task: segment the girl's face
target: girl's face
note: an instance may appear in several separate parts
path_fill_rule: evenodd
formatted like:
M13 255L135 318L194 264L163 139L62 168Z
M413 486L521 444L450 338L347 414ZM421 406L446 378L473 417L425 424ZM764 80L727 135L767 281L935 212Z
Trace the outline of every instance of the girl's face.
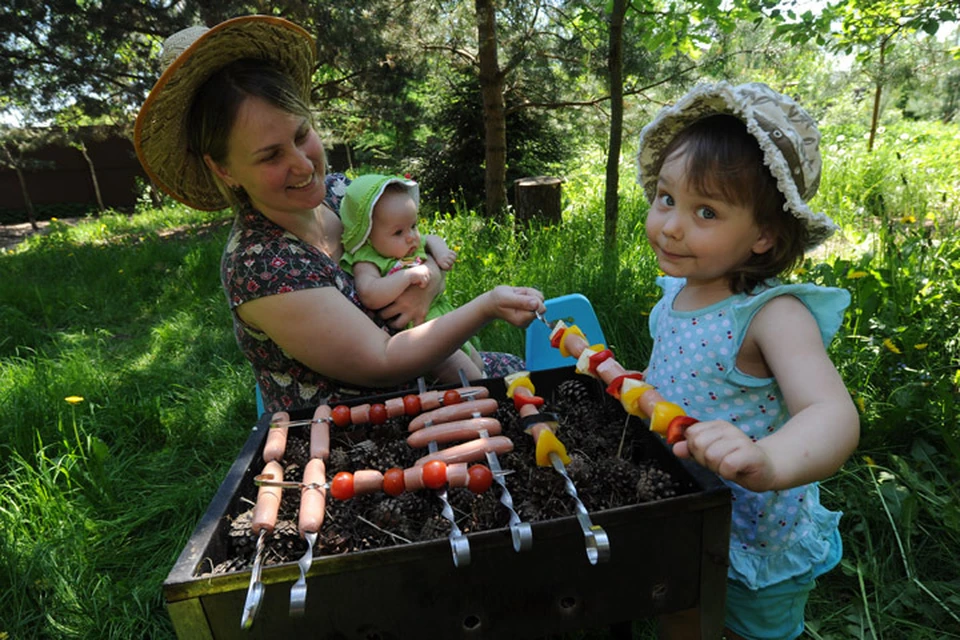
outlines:
M266 215L309 212L321 204L325 196L325 158L322 143L307 118L276 108L260 98L249 97L241 105L229 137L227 158L223 165L219 165L207 156L205 160L210 168L230 187L242 186L254 207Z
M369 242L378 254L399 259L414 255L420 245L420 234L418 230L418 218L417 205L411 196L405 192L389 191L381 195L374 208Z
M660 268L668 275L687 278L689 286L712 286L729 288L727 277L731 270L743 264L755 253L763 253L772 247L770 235L759 228L751 208L727 202L717 195L701 193L690 186L686 179L686 157L682 149L665 160L660 171L656 198L652 204L646 222L647 237L657 256Z

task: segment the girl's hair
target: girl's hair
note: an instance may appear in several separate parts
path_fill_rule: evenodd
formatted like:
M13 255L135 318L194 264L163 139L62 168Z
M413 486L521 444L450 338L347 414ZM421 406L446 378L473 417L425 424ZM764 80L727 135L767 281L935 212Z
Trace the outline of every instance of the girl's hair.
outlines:
M776 180L764 163L763 154L756 139L748 131L745 123L732 115L712 115L697 121L680 132L670 143L663 154L664 162L676 153L686 154L686 179L689 187L698 191L753 210L757 226L773 235L773 246L765 253L752 255L747 261L728 274L730 288L734 293L751 292L760 284L793 268L802 260L808 233L802 222L784 209L785 198L778 188Z
M249 97L256 97L285 112L304 117L312 122L312 115L308 104L304 101L292 80L269 62L255 59L240 59L220 69L203 84L194 96L187 118L187 137L190 151L201 158L207 153L216 163L224 163L228 154L228 140L241 105ZM217 187L232 206L240 207L246 199L246 194L240 189L236 191L229 189L216 175L211 176Z

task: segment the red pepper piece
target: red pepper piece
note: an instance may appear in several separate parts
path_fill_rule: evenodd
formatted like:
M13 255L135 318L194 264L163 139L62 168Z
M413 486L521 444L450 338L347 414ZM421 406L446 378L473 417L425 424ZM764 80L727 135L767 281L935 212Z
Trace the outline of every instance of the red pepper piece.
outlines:
M644 378L643 373L635 372L621 375L615 378L606 389L606 393L619 400L620 396L620 390L623 384L623 381L628 378L642 381Z
M682 415L672 419L668 425L667 429L666 438L667 444L672 445L684 440L684 433L685 429L699 421L689 416Z
M545 400L541 397L532 395L517 394L515 393L513 397L515 408L519 412L521 407L525 405L532 405L536 407L539 407L544 404Z
M605 349L590 356L589 358L588 371L596 376L596 370L598 365L609 358L613 357L612 351L608 349Z
M552 336L550 341L551 347L555 348L559 348L560 343L565 332L567 328L561 328Z

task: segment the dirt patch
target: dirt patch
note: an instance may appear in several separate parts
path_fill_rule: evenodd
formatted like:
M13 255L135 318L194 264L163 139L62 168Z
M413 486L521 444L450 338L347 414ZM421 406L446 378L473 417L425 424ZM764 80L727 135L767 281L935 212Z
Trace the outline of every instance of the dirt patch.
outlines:
M654 455L645 455L644 448L657 445L650 435L625 424L625 414L613 399L593 397L584 381L575 379L560 383L542 410L555 413L560 427L556 431L572 459L566 468L586 509L591 512L652 501L697 491L690 480L673 478ZM383 493L359 496L342 502L327 496L326 516L313 554L326 556L448 537L451 525L441 514L442 503L434 490L422 490L391 497ZM501 402L496 416L515 445L513 451L499 456L502 467L510 471L504 480L521 520L533 523L576 514L574 501L567 493L563 477L553 469L536 466L533 439L524 432L519 415L510 402ZM406 443L408 418L389 419L385 425L331 431L331 452L327 465L328 482L337 472L412 466L426 451L409 447ZM212 575L242 570L251 565L256 539L250 526L257 488L251 482L240 490L240 509L228 515L221 529L228 558L213 559ZM501 490L496 484L478 496L463 487L446 491L459 528L465 533L508 527L509 513L500 502ZM307 550L297 531L298 493L288 489L283 496L277 527L265 547L265 565L296 561ZM308 459L308 429L291 429L283 462L286 480L299 482Z
M0 252L9 251L17 246L29 237L36 234L44 234L48 233L51 222L50 220L37 221L37 230L29 222L7 225L0 225ZM81 218L60 218L56 221L74 227Z

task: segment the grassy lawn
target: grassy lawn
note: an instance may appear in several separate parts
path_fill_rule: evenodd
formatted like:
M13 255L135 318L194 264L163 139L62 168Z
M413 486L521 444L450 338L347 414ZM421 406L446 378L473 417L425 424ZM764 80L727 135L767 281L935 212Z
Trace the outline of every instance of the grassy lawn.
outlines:
M164 608L160 586L255 422L253 376L235 345L219 279L219 259L229 225L227 214L202 214L172 204L161 209L87 219L74 227L55 221L49 231L0 256L0 640L39 638L172 638L174 632ZM825 131L825 179L815 204L843 224L843 237L812 257L795 277L849 289L854 299L831 353L862 413L862 446L838 474L821 484L826 506L843 511L844 563L820 580L807 611L809 638L960 638L960 442L955 405L960 374L960 236L956 233L960 200L960 128L915 123L884 132L873 155L842 131ZM566 177L564 223L552 227L515 231L511 224L490 222L469 211L427 220L461 255L446 287L455 305L498 283L531 284L551 297L578 290L593 301L611 347L625 366L643 369L650 346L645 317L657 299L656 266L642 234L646 206L625 162L616 275L602 272L602 162L596 161ZM523 331L497 323L480 334L485 348L523 353ZM639 624L637 637L651 637L650 624Z

